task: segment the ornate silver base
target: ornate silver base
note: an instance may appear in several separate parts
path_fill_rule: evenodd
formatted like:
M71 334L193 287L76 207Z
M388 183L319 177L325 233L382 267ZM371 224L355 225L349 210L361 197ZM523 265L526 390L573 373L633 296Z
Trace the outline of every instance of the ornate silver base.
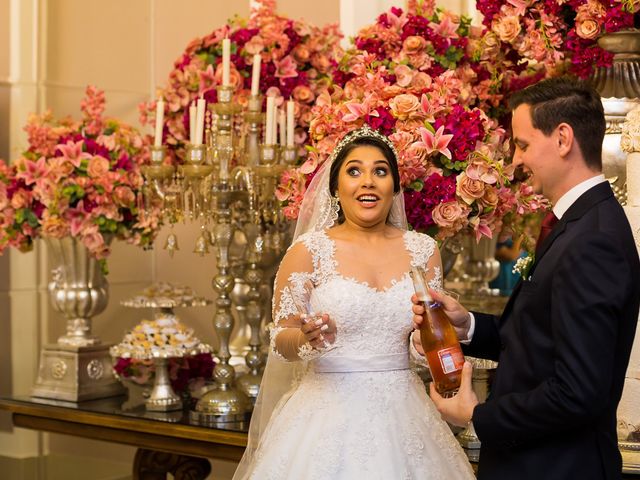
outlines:
M237 376L236 383L237 388L247 396L251 401L254 406L259 392L259 390L262 379L262 374L255 375L250 372Z
M474 428L472 423L468 423L470 424L461 432L457 435L457 439L468 457L469 461L474 462L478 462L480 455L480 448L481 444L477 436Z
M146 409L150 411L160 412L164 412L177 410L181 410L183 405L180 397L174 392L169 379L167 368L168 360L165 358L154 358L155 372L155 377L154 386L149 398L145 402Z
M233 422L239 422L248 421L250 417L251 403L245 394L235 389L226 389L214 388L203 395L197 403L195 409L190 412L190 416L191 420L201 425L210 426Z
M618 444L622 457L623 463L623 473L632 474L640 474L640 443L629 441L619 441Z
M113 375L109 349L110 345L100 345L80 347L54 344L44 346L41 352L38 377L31 393L32 396L76 402L119 395L126 391Z

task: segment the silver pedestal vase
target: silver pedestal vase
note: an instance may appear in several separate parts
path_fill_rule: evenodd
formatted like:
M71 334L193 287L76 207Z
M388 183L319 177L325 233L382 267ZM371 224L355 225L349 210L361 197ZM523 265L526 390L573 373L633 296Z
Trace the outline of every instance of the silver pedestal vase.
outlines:
M468 234L463 239L464 249L462 253L464 261L463 264L463 281L465 285L464 297L481 297L499 295L498 290L489 288L489 282L497 277L500 267L499 263L495 258L495 253L497 242L497 233L492 239L482 236L478 242L473 234Z
M489 394L491 383L497 367L497 362L466 356L465 360L469 361L473 366L472 383L472 387L480 403L485 402ZM474 429L473 423L469 423L466 428L457 435L457 438L471 462L479 462L480 450L481 443Z
M154 358L155 374L154 385L149 397L145 402L146 409L149 411L157 411L164 412L166 411L181 410L183 406L181 398L175 393L171 385L168 370L168 359L161 357Z
M42 348L38 376L32 391L33 396L72 401L80 401L118 395L124 392L123 388L113 375L109 350L110 345L104 344L91 331L91 317L105 310L108 299L108 284L102 272L99 262L91 256L85 246L71 236L60 239L46 239L52 266L52 279L48 286L51 303L54 309L65 316L67 322L65 334L58 339L56 344L46 345Z

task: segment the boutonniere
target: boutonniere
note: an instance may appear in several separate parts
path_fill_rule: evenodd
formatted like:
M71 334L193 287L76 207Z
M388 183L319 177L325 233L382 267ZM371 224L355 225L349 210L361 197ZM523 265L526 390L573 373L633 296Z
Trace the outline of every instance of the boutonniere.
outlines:
M529 272L534 262L535 258L535 253L527 253L525 257L518 258L512 270L513 274L519 274L522 278L524 282L530 280Z

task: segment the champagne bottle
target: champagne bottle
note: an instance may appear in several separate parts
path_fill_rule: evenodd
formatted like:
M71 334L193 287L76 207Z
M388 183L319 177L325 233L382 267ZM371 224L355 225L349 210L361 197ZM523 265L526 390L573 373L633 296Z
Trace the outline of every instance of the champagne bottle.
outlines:
M443 396L451 396L455 394L460 385L461 376L464 358L455 330L441 304L435 302L429 294L423 274L418 268L412 267L411 274L416 294L421 305L423 305L425 310L420 328L420 336L422 345L436 390Z

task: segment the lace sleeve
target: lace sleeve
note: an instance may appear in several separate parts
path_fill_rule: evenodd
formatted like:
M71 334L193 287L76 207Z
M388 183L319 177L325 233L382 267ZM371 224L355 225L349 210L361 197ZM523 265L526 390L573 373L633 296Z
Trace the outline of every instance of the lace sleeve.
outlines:
M294 301L293 295L299 294L301 287L305 280L313 280L314 272L311 255L303 243L295 243L285 255L276 276L273 300L273 323L270 328L270 349L275 357L284 361L308 360L319 354L306 340L300 328L301 322L298 310Z
M434 239L427 235L415 232L407 232L407 247L412 254L412 265L421 267L426 271L428 286L436 290L443 290L443 279L440 253L437 244Z

